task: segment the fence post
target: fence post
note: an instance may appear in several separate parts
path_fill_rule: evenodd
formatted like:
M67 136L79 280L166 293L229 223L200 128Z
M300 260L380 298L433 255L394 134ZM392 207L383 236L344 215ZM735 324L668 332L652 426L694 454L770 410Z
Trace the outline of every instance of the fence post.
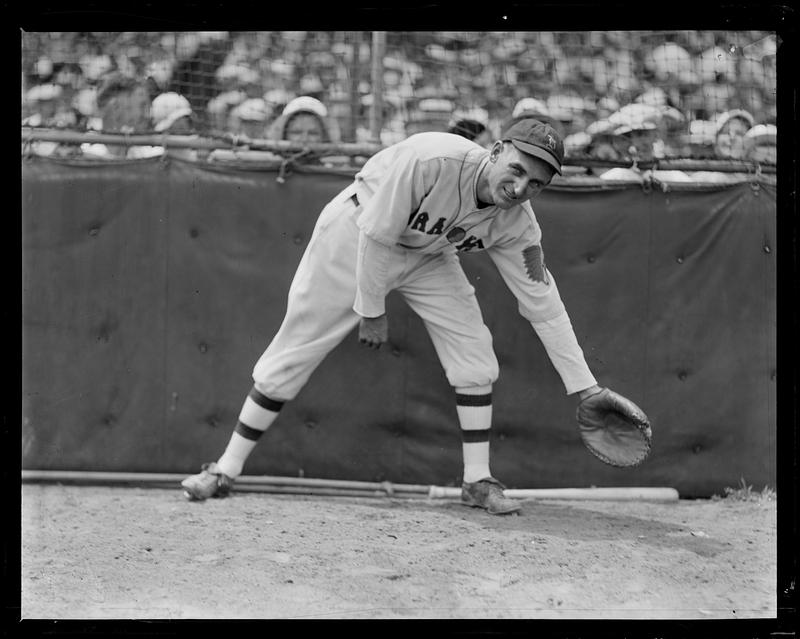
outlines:
M362 33L356 30L352 35L351 43L353 48L353 54L352 65L350 71L350 115L348 126L347 137L348 141L355 142L356 138L360 113L360 97L359 86L361 79L361 72L360 55L362 40Z
M370 142L375 143L380 143L380 135L383 125L383 60L385 52L386 38L386 32L380 31L373 31L372 38L371 75L372 103L370 113Z

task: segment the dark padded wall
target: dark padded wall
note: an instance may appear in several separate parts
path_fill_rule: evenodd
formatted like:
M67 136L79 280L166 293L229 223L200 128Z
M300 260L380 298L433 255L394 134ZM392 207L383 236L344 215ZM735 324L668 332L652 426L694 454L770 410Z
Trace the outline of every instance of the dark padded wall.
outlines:
M281 185L274 172L220 169L180 162L145 161L114 165L73 165L35 159L23 167L23 468L188 473L221 454L251 382L251 368L282 320L288 287L322 205L351 179L343 174L293 174ZM681 191L581 186L549 188L534 204L544 235L544 250L589 363L599 381L632 398L650 414L655 438L652 458L635 470L605 467L581 447L574 422L575 398L568 396L530 325L517 314L516 302L485 255L466 255L461 263L475 286L502 370L494 391L493 472L511 487L669 485L690 496L712 495L744 478L753 485L775 484L775 192L767 186L738 185ZM246 467L246 473L444 484L460 481L460 440L453 397L421 321L393 294L389 297L390 344L376 353L360 346L354 333L329 356L259 444Z
M161 166L151 163L133 168L71 167L30 162L24 166L22 229L23 321L23 412L22 435L24 468L145 470L162 458L165 409L166 293L167 215L163 203L169 191Z

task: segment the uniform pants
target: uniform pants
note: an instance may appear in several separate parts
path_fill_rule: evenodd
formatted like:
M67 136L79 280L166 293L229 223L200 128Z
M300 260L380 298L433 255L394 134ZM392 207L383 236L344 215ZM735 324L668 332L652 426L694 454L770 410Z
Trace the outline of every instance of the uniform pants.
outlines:
M276 401L288 401L294 399L319 364L359 323L360 317L353 309L356 292L356 266L359 231L356 222L361 209L352 199L353 189L348 187L327 204L321 213L290 287L286 315L279 330L253 369L254 385L259 392ZM484 322L473 288L463 271L455 252L428 254L393 246L388 272L389 290L397 290L424 322L450 384L461 389L490 386L498 377L498 363L492 347L492 337Z

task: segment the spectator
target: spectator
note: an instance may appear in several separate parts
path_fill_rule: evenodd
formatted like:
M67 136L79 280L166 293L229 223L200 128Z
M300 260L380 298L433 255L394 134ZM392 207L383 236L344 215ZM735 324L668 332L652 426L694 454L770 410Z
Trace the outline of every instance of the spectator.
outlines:
M154 130L158 132L167 132L178 135L187 135L194 132L194 125L192 120L193 112L189 102L184 96L174 92L167 92L159 95L152 101L151 112Z
M564 140L566 156L576 155L584 152L591 142L591 135L585 131L581 131L568 135Z
M293 93L281 88L271 88L264 93L263 98L271 109L273 113L281 112L292 99L296 97Z
M579 102L592 103L592 118L605 119L638 94L637 101L678 109L686 118L663 118L653 152L656 157L684 154L688 120L710 120L736 106L754 115L757 122L775 124L775 59L778 45L774 35L760 32L721 33L698 31L652 34L621 32L496 34L444 36L390 31L383 77L387 92L393 92L403 101L431 98L489 105L493 125L498 113L506 113L510 104L532 100L524 94L525 87L536 86L545 107L530 114L583 141L587 111ZM159 92L178 91L193 104L197 128L225 130L230 110L248 98L266 97L265 89L289 93L287 98L268 99L273 113L279 113L297 92L324 100L330 119L347 126L350 136L351 90L350 66L357 55L363 72L370 61L368 43L348 44L342 33L310 32L304 34L203 32L146 34L94 33L25 33L22 39L25 83L62 85L62 98L69 105L77 92L94 89L112 69L127 75L152 75ZM419 130L446 130L453 113L430 110L427 105L407 115L401 109L381 133L381 142L388 145ZM79 129L100 127L86 120L97 115L80 108L74 125L65 109L60 116L62 124ZM39 107L28 99L23 103L25 116L33 116ZM224 100L210 97L231 92ZM361 95L370 90L362 81Z
M608 118L613 113L620 109L620 105L613 97L607 96L603 96L596 101L595 112L596 121L602 120Z
M39 127L49 127L55 125L55 119L58 108L58 101L62 95L62 86L48 83L35 86L28 91L26 95L27 102L32 112L22 120L22 126Z
M329 117L328 109L324 104L314 97L304 95L293 99L287 104L273 129L275 138L303 144L328 143L340 142L340 137L338 127L335 120ZM320 156L313 154L306 154L294 160L304 163L317 162L327 166L338 166L364 163L367 158L356 158L345 155L332 155Z
M587 105L583 98L577 95L577 91L572 91L552 95L547 98L547 112L550 117L561 123L560 131L564 135L583 130L587 124L586 119L586 109ZM574 79L572 84L575 84Z
M299 79L299 89L302 95L319 99L323 97L324 92L322 83L319 77L316 73L307 73Z
M161 58L155 60L148 65L146 69L147 77L151 78L160 92L166 91L172 77L173 71L173 61L167 58Z
M696 137L703 136L704 140L706 156L721 159L744 160L746 155L747 147L745 135L753 124L753 117L746 111L738 109L723 113L714 121L692 122ZM728 183L741 181L748 178L748 174L741 172L703 171L695 171L690 173L691 179L696 182L709 183Z
M566 134L566 129L563 122L551 115L547 105L542 101L536 98L528 97L519 100L515 105L512 111L511 118L504 124L503 129L507 129L516 122L522 119L529 118L533 118L552 126L562 137Z
M245 100L230 111L228 130L235 135L242 135L252 140L266 139L268 127L272 114L271 110L263 98L250 98Z
M485 125L477 120L472 119L462 118L453 120L447 132L461 136L476 143L486 148L487 144L491 145L493 138Z
M688 134L689 157L696 159L705 159L713 157L716 131L716 122L709 120L698 119L689 121Z
M54 70L54 65L52 60L46 56L40 56L34 66L36 75L39 81L43 83L52 81L52 78Z
M383 97L383 106L381 120L380 143L385 146L389 146L406 138L406 124L403 115L403 102L401 97L395 93L386 93ZM356 142L371 142L373 137L369 126L373 97L372 93L361 97L361 102L360 116L361 124L356 126ZM349 106L346 111L349 115Z
M700 91L704 113L712 119L718 118L721 114L725 112L733 98L734 92L732 86L723 80L719 80L715 82L705 83L701 86Z
M626 149L627 155L636 162L641 161L649 162L655 159L654 146L658 135L657 130L661 117L659 109L650 105L638 104L631 104L624 107L608 118L611 123L617 125L614 130L615 136L620 136L627 142Z
M151 111L154 131L159 132L185 136L193 134L195 130L193 119L193 113L189 101L183 96L174 92L167 92L159 95L153 100ZM195 149L174 147L168 149L169 156L195 161L198 157L198 151Z
M685 156L688 151L686 148L686 138L688 122L687 118L681 111L674 107L666 106L663 110L660 145L656 152L657 157L670 157Z
M249 86L257 84L259 77L258 72L245 63L241 62L229 62L219 67L215 73L215 78L221 86L244 89Z
M634 163L631 168L616 167L601 174L601 179L643 181L652 178L666 182L685 182L691 179L684 171L648 169L644 171L638 166L638 162L651 162L657 159L656 145L659 140L658 125L662 117L660 108L640 103L628 105L610 117L609 122L619 125L613 130L614 137L620 138L621 145Z
M489 128L488 113L483 109L472 109L468 111L459 111L455 112L448 128L447 132L459 135L485 148L490 148L494 140L494 136Z
M208 102L206 110L209 123L212 129L218 132L228 131L231 117L231 111L248 98L244 91L233 89L234 90L225 91L217 95Z
M318 99L308 96L301 96L290 101L286 106L280 116L276 118L265 134L268 139L297 142L302 144L330 142L334 140L327 121L327 109ZM281 155L265 151L235 150L216 150L209 157L213 160L238 160L285 161ZM346 162L348 158L327 157L319 159L326 163ZM303 158L297 158L294 160L306 162L314 158L310 155ZM264 100L259 100L259 107L268 108ZM259 109L257 113L262 114L265 112ZM239 106L244 107L249 100Z
M269 138L269 121L273 111L263 98L250 98L244 100L229 111L227 131L235 136L244 136L248 140L263 140ZM275 164L283 161L282 156L269 151L248 149L245 145L243 148L225 149L216 149L209 154L208 160L218 162L225 162L254 161ZM225 102L220 101L220 106L224 108ZM225 96L217 96L223 100Z
M722 114L717 118L714 150L717 156L721 158L744 159L746 151L745 144L745 133L755 125L753 116L747 111L740 109L735 109Z
M645 67L653 73L656 81L661 84L671 81L693 70L692 57L683 47L673 42L666 42L656 47L644 57Z
M623 144L623 140L610 131L593 135L591 141L585 150L587 154L594 158L614 162L622 162L626 161L625 154L619 149ZM596 176L602 176L612 168L618 167L592 167L589 173Z
M380 137L380 143L386 147L401 141L407 137L406 129L405 102L402 96L397 92L393 92L384 96L384 103L387 107L388 113L384 119Z
M102 121L99 115L97 100L97 91L96 87L86 87L77 92L72 99L72 107L77 114L78 119L77 128L81 130L96 130L98 131L102 129Z
M736 59L730 50L726 50L719 46L712 46L698 55L695 59L695 72L703 83L726 82L733 82L736 78Z
M567 164L567 160L586 155L586 151L591 143L591 135L585 131L580 131L569 135L564 139L565 155L565 164L562 168L562 176L567 177L574 175L586 175L590 173L587 167L579 165Z
M633 151L629 153L633 159L648 161L666 156L668 151L682 143L682 134L686 117L678 110L669 106L663 100L655 104L636 102L625 106L609 117L609 121L617 125L616 133L627 137L632 143Z
M112 73L104 78L98 91L96 100L99 112L101 130L105 133L145 133L151 130L150 112L151 104L148 84L116 73ZM84 154L91 157L136 159L158 156L164 153L163 147L138 145L130 146L122 144L110 145L85 143L80 146Z
M764 163L776 163L776 151L777 129L774 125L755 125L748 129L743 135L739 136L739 132L743 123L748 121L748 113L737 110L724 115L718 120L716 129L718 133L718 137L722 135L722 153L716 151L719 157L741 160L750 160L759 164ZM698 171L691 174L692 179L697 182L724 183L739 182L749 180L753 177L752 173L743 170L735 172L709 171ZM724 153L729 152L728 143L724 136L729 135L724 132L734 130L735 141L731 148L735 149L733 155L725 156ZM714 148L720 147L719 139Z
M596 121L587 127L586 133L590 136L590 141L583 151L589 156L596 159L614 162L624 162L630 160L627 156L627 142L625 138L615 133L617 125L606 119ZM590 167L587 173L597 177L605 177L605 179L639 179L639 174L628 174L629 169L622 167L604 167ZM605 175L612 171L611 175Z
M90 84L100 84L103 78L107 74L112 72L113 67L113 63L110 57L106 54L99 54L95 55L87 54L80 58L79 65L83 76Z
M747 158L758 163L762 163L777 164L777 126L770 124L760 124L754 126L748 130L745 136L747 152Z
M406 132L409 136L419 132L428 131L447 132L455 107L451 100L444 98L426 97L419 100L409 114L409 120L406 126ZM426 93L434 94L436 90L432 90Z
M324 104L317 99L310 96L300 96L290 101L286 106L281 114L275 121L272 127L271 135L272 139L285 140L304 144L313 143L324 143L338 141L328 120L328 111Z
M109 133L143 133L149 131L151 127L150 116L151 98L146 84L119 74L111 74L104 79L99 88L96 99L102 122L102 131Z
M33 111L30 115L22 120L22 126L50 128L62 128L75 127L77 120L74 111L59 104L59 99L62 95L62 89L60 85L48 83L36 86L29 90L26 96L27 100ZM24 149L41 156L66 155L70 154L70 147L53 141L38 140L24 145Z

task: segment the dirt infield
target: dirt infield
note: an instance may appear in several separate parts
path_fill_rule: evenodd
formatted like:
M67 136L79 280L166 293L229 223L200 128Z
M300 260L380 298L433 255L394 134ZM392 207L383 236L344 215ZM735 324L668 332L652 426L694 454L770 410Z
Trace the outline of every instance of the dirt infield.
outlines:
M341 498L239 493L228 499L196 503L185 502L180 489L22 485L22 618L27 619L478 619L699 619L776 618L776 501L703 500L670 503L526 500L521 515L498 517L445 500Z

